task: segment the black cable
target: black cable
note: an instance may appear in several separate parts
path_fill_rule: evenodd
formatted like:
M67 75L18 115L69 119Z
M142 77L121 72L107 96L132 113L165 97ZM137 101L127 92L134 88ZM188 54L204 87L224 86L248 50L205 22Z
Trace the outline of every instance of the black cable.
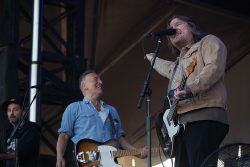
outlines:
M162 159L161 154L161 153L160 149L159 149L158 153L159 153L160 160L162 164L163 167L165 167L165 166ZM161 147L161 146L158 140L158 144L159 148L162 148Z
M27 96L28 92L30 89L28 88L25 93L22 104L21 108L22 106L22 111L24 111L24 108Z

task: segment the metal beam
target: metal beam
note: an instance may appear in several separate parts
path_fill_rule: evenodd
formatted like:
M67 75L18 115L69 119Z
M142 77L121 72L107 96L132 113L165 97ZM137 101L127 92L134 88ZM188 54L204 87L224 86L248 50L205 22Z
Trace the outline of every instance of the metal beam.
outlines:
M50 18L47 18L48 14L44 13L43 17L41 48L42 48L41 55L43 56L40 62L41 64L41 82L45 85L41 91L42 98L41 103L45 105L48 104L56 106L60 105L62 109L69 103L77 99L83 97L78 87L78 78L80 74L86 70L86 61L84 58L84 19L85 1L79 0L43 0L44 11L48 12L53 5L53 13L49 14ZM22 34L17 37L20 51L19 62L18 68L21 73L19 87L21 94L24 94L29 84L30 78L29 78L31 58L30 59L31 51L31 37L32 31L27 34ZM18 32L26 32L29 28L32 29L32 3L28 0L19 0L19 8L21 12L17 19L20 20ZM55 138L57 137L57 132L53 130L50 126L60 121L59 117L50 118L50 125L44 122L45 118L41 118L45 132L43 131L42 139L49 149L50 148L55 154L56 152L53 142L52 144L44 134L47 132ZM21 29L23 28L22 24L25 24L27 29L24 31ZM60 26L64 26L68 26L63 28L57 28ZM57 111L57 113L62 113L63 111ZM59 76L58 73L64 74ZM71 26L71 29L66 28ZM26 19L19 19L24 18Z

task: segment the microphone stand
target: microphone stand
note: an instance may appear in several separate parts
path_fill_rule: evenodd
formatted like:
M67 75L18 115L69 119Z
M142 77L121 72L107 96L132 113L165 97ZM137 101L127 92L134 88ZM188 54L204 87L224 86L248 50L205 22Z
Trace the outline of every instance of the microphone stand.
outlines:
M8 146L12 141L17 134L18 137L17 132L17 131L20 127L24 120L27 116L29 112L31 106L33 102L37 96L40 92L40 89L38 89L38 90L34 96L31 102L28 107L24 109L24 113L23 117L20 118L18 122L14 129L13 129L9 138L6 143L7 143L6 145ZM16 147L17 146L15 151L16 153L16 162L18 159L18 140L16 140L16 145L17 143ZM18 167L19 162L14 163L17 164L14 166Z
M147 145L149 150L148 155L148 167L151 167L152 162L151 161L151 96L152 92L149 86L151 75L155 61L159 51L161 43L162 37L159 37L156 47L154 51L154 55L150 63L150 64L147 75L145 82L144 80L144 85L142 90L140 94L140 98L138 103L137 108L141 108L143 102L146 95L147 106L146 104L147 117L146 122L147 140Z

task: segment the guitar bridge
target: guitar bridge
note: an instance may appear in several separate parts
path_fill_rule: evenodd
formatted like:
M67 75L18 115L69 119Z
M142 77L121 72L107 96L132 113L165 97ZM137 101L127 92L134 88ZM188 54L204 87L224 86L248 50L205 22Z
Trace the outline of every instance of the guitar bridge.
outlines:
M99 159L99 152L95 151L87 151L85 152L79 152L76 156L76 160L81 163L88 163L96 161L100 160Z

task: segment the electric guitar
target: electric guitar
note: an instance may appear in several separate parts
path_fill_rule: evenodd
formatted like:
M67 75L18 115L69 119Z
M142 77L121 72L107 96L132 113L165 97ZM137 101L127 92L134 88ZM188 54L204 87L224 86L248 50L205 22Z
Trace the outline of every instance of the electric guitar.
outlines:
M78 167L122 167L122 165L120 165L115 162L115 158L117 158L125 156L139 155L140 154L139 150L118 150L114 147L115 143L115 141L114 140L110 140L104 143L97 142L93 140L89 139L81 139L75 146L75 156L77 163ZM156 152L159 148L152 148L152 152Z
M170 158L174 157L174 152L175 138L176 138L178 134L182 133L185 129L185 125L177 123L175 116L177 115L176 110L179 100L177 99L173 99L171 103L171 101L169 97L167 97L168 106L164 113L160 113L157 119L156 126L156 131L162 148L164 148L163 151L166 158ZM179 89L182 90L184 89L187 79L194 70L196 65L197 65L197 61L194 57L192 61L189 65L185 70L184 74L183 74Z

